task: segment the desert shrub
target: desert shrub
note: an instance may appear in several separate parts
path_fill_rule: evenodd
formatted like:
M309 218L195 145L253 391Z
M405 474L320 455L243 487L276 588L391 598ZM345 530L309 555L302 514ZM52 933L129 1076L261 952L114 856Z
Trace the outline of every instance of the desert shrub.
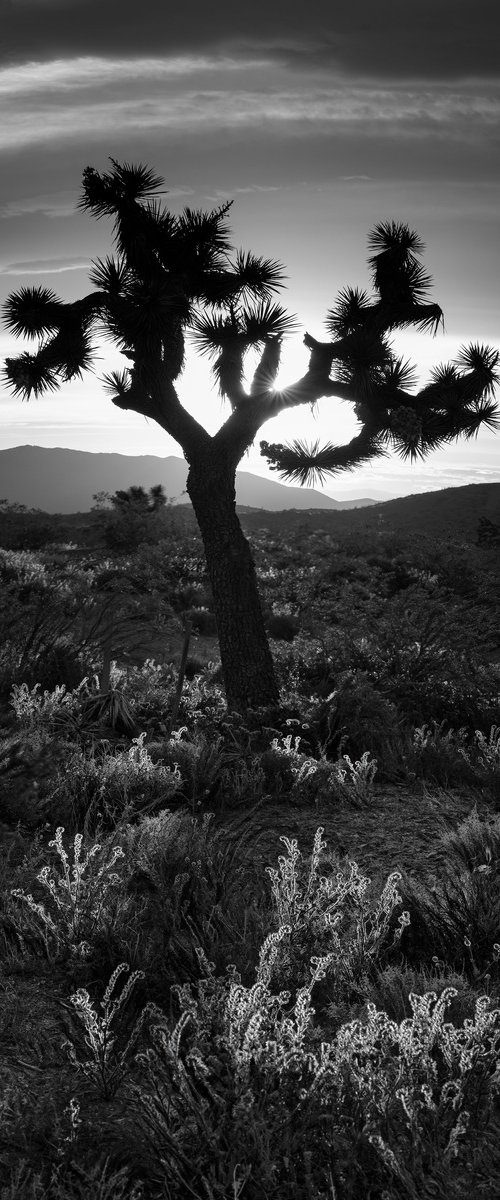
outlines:
M412 1015L411 994L424 995L432 991L439 997L447 989L452 988L455 994L449 1001L449 1017L455 1025L461 1025L473 1012L478 990L463 974L453 970L436 960L428 967L420 968L412 967L402 961L385 964L371 972L365 978L363 984L364 996L356 1007L360 1010L349 1013L346 1006L331 1006L327 1011L329 1022L333 1016L337 1023L340 1011L344 1022L351 1016L361 1016L366 1002L371 1002L391 1019L399 1024Z
M91 943L97 931L109 917L111 895L120 883L120 876L113 870L119 858L123 858L123 850L117 844L110 850L95 841L84 849L82 834L75 834L73 846L73 860L71 864L63 839L64 827L58 827L54 837L47 846L54 851L54 861L40 870L36 878L38 897L21 889L13 889L11 894L21 907L22 913L19 918L19 926L22 934L25 923L29 932L35 930L39 935L48 955L57 954L66 951L84 958L91 950Z
M161 513L142 513L130 511L110 514L105 521L103 530L105 545L115 554L128 554L135 551L144 544L155 545L165 539L165 528Z
M54 539L54 528L46 514L40 512L22 512L13 510L12 514L2 509L1 516L1 544L3 548L16 551L36 551L47 547Z
M105 1102L114 1097L131 1069L146 1025L154 1010L149 1006L145 1006L131 1027L126 1020L126 1010L135 986L143 977L142 972L136 971L131 974L128 964L122 962L114 970L105 989L98 1011L92 1001L88 991L81 987L69 999L84 1032L83 1045L78 1044L78 1038L73 1035L63 1043L71 1063L77 1072L82 1073ZM124 980L124 974L129 976Z
M287 642L292 642L296 637L300 627L299 619L292 614L285 611L274 611L267 617L267 630L271 638Z
M143 1200L143 1192L140 1182L135 1181L128 1166L116 1167L110 1161L109 1153L104 1150L96 1159L94 1149L75 1147L81 1121L79 1114L80 1106L71 1099L65 1110L67 1132L65 1137L61 1128L61 1140L59 1145L54 1145L54 1126L48 1131L43 1153L43 1163L31 1164L28 1158L21 1160L11 1172L2 1192L2 1200L86 1200L90 1195L99 1200ZM31 1111L30 1122L34 1119Z
M490 789L495 800L500 798L500 726L492 725L488 736L480 730L476 730L473 743L469 740L467 747L461 746L459 751L468 771L472 772L474 778Z
M284 789L306 801L324 802L347 801L359 807L371 799L373 782L377 769L376 761L370 760L369 752L364 752L359 760L353 763L348 754L341 755L334 763L322 755L319 759L301 751L301 736L288 733L284 737L272 739L269 749L262 754L260 764L268 785L279 792Z
M122 823L116 835L125 853L125 894L117 910L112 930L95 943L93 966L105 977L118 961L125 959L146 974L149 995L165 1004L173 984L199 978L200 971L196 947L201 947L220 973L224 971L230 958L248 978L253 973L264 929L268 921L269 901L252 859L246 859L246 830L231 834L213 826L213 814L207 813L201 818L193 817L186 808L174 811L164 810L153 817L140 818L135 825Z
M435 863L433 875L415 879L404 874L401 886L404 902L410 913L410 924L404 935L402 947L410 961L427 963L435 956L462 971L472 980L482 980L487 976L496 982L500 977L500 946L498 936L500 925L499 879L500 875L500 838L498 818L482 820L474 811L454 832L445 832L435 845L432 858Z
M312 991L328 970L328 959L315 956L300 987L276 993L269 985L286 930L270 935L262 945L253 986L245 987L233 966L220 979L200 953L204 977L195 985L177 988L179 1016L174 1028L165 1020L152 1027L153 1046L144 1053L145 1079L130 1088L137 1133L152 1180L175 1198L188 1194L202 1195L208 1180L213 1195L225 1195L242 1183L251 1200L272 1192L285 1200L333 1193L345 1200L368 1194L421 1195L432 1184L437 1193L468 1176L469 1189L478 1165L470 1158L470 1140L487 1149L499 1084L497 1062L500 1014L483 996L476 1003L474 1017L459 1028L444 1019L455 989L410 996L411 1014L397 1023L369 1002L362 1017L341 1026L334 1039L315 1037Z
M154 759L177 770L182 781L181 795L193 805L205 804L216 798L222 787L227 787L229 782L228 773L239 761L240 757L234 747L227 746L221 733L209 735L202 732L190 733L186 726L181 726L170 738L152 743L150 751Z
M334 855L326 855L327 845L322 838L323 830L320 826L315 835L311 857L304 863L296 839L281 838L288 854L279 856L278 868L265 868L270 877L275 911L273 923L279 932L279 948L273 956L273 966L268 975L281 987L301 979L313 954L324 962L324 974L328 974L328 990L332 1000L338 1001L347 997L391 945L397 944L408 921L406 912L401 912L396 923L393 919L402 902L398 889L400 875L396 872L390 875L379 897L374 897L369 878L362 876L355 861L342 865Z
M259 765L258 760L249 757L245 760L236 760L232 759L222 768L219 779L218 794L218 800L221 808L226 807L230 809L243 808L247 812L265 801L266 797L266 779L264 769Z
M147 657L141 666L118 666L114 661L111 665L111 682L114 687L118 687L126 698L133 718L138 727L153 732L165 732L169 713L171 709L177 680L177 671L172 663L161 664Z
M145 745L145 734L141 733L128 747L113 746L105 741L98 746L88 748L74 747L60 765L50 793L50 810L77 828L85 824L90 830L101 826L112 829L123 816L166 806L171 798L181 789L181 778L177 769L153 762Z
M210 673L204 671L203 675L197 675L184 686L178 717L179 725L185 725L190 732L208 733L218 729L221 722L225 720L227 712L224 694L221 684L211 677Z
M446 721L438 724L435 720L431 725L423 725L413 731L411 744L408 748L408 766L414 771L416 776L430 780L443 787L477 783L477 775L469 759L468 749L470 742L470 737L465 726L458 730L446 728Z
M103 691L92 691L87 695L83 695L79 701L78 712L79 723L83 730L104 734L109 731L116 735L131 738L139 733L134 713L127 698L120 689L110 687Z
M341 747L353 758L359 758L366 750L377 759L380 775L391 778L398 770L401 759L402 736L400 719L395 703L383 695L365 672L354 670L343 674L338 681L337 687L321 704L316 714L316 724L319 740L326 755L330 758L336 757Z
M192 628L193 632L206 636L216 636L217 632L217 627L214 614L206 607L199 606L186 609L183 614L184 618L191 621Z
M450 605L445 596L420 578L402 593L387 600L374 599L362 606L351 591L343 593L338 609L341 623L338 629L331 629L324 641L324 651L330 662L330 678L336 682L347 671L362 673L384 698L395 705L401 718L412 726L445 721L456 729L465 723L470 728L489 729L493 721L498 698L498 681L494 671L482 663L483 648L491 633L486 626L492 622L479 610L465 602Z
M60 683L70 690L79 684L83 677L101 669L103 656L103 643L111 633L115 654L122 648L131 649L138 638L137 621L138 605L123 586L121 595L101 595L95 588L95 572L81 564L68 563L63 570L29 552L11 553L0 550L0 580L4 585L0 592L0 615L6 640L0 663L0 686L4 694L10 692L12 685L24 682L31 688L38 682L42 688L52 691ZM141 622L145 623L145 615L141 612Z
M476 731L475 737L478 754L479 764L486 771L490 771L496 774L500 773L500 726L492 726L488 738L480 731Z
M52 691L45 689L42 695L39 683L30 689L26 683L18 685L14 684L11 693L10 704L14 711L18 725L41 745L51 733L74 729L76 720L80 710L82 694L87 691L88 681L85 677L72 692L68 692L64 684L57 685Z
M46 801L52 790L59 766L67 756L67 742L53 742L46 733L33 734L30 730L15 732L8 728L0 732L0 820L12 826L20 826L26 830L33 830L45 824L50 815L50 803Z

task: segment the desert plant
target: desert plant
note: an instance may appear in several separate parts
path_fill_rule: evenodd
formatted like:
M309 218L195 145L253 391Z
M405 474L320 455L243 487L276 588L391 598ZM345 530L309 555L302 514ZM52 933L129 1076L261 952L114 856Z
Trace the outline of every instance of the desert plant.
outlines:
M484 996L476 1000L474 1017L458 1027L445 1020L446 1010L455 997L455 988L409 996L411 1014L397 1023L369 1002L361 1018L343 1023L332 1040L315 1034L311 994L330 966L330 957L315 957L307 972L309 979L292 995L290 991L272 992L269 984L288 929L282 927L262 943L254 986L245 988L233 967L220 980L200 953L203 976L196 984L177 989L179 1016L173 1029L165 1019L152 1029L152 1047L144 1053L145 1080L131 1089L137 1105L137 1125L155 1177L175 1197L204 1194L208 1182L213 1195L225 1196L238 1177L253 1200L273 1187L279 1197L338 1194L344 1200L351 1200L376 1188L375 1194L420 1196L424 1186L463 1179L467 1162L470 1180L475 1174L469 1155L469 1139L489 1141L499 1087L498 1056L500 1013Z
M117 1047L117 1038L124 1020L126 1006L136 985L143 977L143 972L135 971L123 982L123 975L130 971L128 964L120 963L112 973L99 1006L101 1013L97 1012L86 989L80 989L71 996L71 1003L85 1031L85 1046L91 1057L82 1060L74 1041L66 1040L63 1045L73 1066L95 1085L104 1100L109 1100L115 1095L132 1063L147 1021L155 1012L153 1006L144 1006L132 1029L127 1032L122 1047ZM117 988L121 980L121 991Z
M50 798L52 807L71 815L73 821L85 821L88 828L102 824L112 827L127 815L166 806L173 796L181 790L182 779L175 761L171 767L153 761L145 744L146 733L142 732L127 746L112 746L106 739L101 745L85 749L75 747L60 765L56 776L52 783Z
M64 684L57 685L52 691L46 689L41 693L40 684L36 684L30 689L26 683L12 686L10 704L21 727L32 739L39 740L42 744L54 733L75 733L78 726L78 720L81 710L82 699L89 688L88 678L84 677L76 688L69 693Z
M477 774L469 759L470 736L465 726L457 730L447 727L447 721L438 722L434 720L430 725L425 724L413 730L411 744L408 748L407 762L409 768L413 769L416 775L432 780L443 786L455 785L466 782L471 783L477 782Z
M279 979L294 978L297 970L303 970L304 955L310 957L313 951L327 957L332 970L332 994L339 998L348 993L388 948L398 943L410 916L403 910L395 923L396 910L403 905L398 886L401 879L400 873L394 871L388 878L377 900L370 891L370 880L361 874L355 861L341 864L333 858L329 864L331 874L319 874L325 866L326 843L323 839L323 828L318 826L308 866L302 870L302 857L295 839L281 838L288 854L279 856L277 868L266 867L266 871L270 877L275 911L275 922L279 930L286 928L287 934L280 937L280 953L276 958L275 968Z
M48 844L57 854L58 864L44 866L37 875L37 881L48 895L48 906L22 889L12 889L11 895L23 905L25 915L24 919L41 934L46 950L50 956L52 946L58 952L63 949L79 956L87 956L95 932L102 924L108 914L110 897L120 881L120 877L113 869L118 860L123 857L123 850L116 844L110 851L97 842L90 846L82 858L83 834L76 834L74 838L72 866L63 840L64 828L58 827L54 837Z
M500 853L499 818L483 819L474 811L455 830L443 832L429 856L428 869L420 878L413 879L404 872L401 885L404 902L410 913L410 925L404 936L402 948L406 956L413 961L428 963L434 955L462 970L469 979L480 982L487 978L495 982L499 977L500 952L498 938L500 919L498 892Z
M15 336L39 337L38 350L5 360L6 379L15 394L28 398L54 388L92 368L96 334L104 332L133 365L104 379L113 403L153 419L180 444L189 464L187 487L203 539L218 631L228 707L243 712L249 707L278 706L278 688L263 619L253 559L236 513L234 484L236 467L266 421L283 411L333 395L352 402L361 430L346 446L261 443L261 451L271 468L302 483L367 462L393 448L411 460L463 435L470 437L483 426L496 427L496 410L491 398L496 381L497 351L476 345L463 348L455 364L434 370L430 384L413 394L414 374L409 364L397 358L387 339L391 331L408 326L437 330L443 315L438 305L427 303L430 281L419 261L424 244L407 225L391 221L379 223L370 234L370 264L375 299L350 288L342 291L327 318L329 342L319 343L307 333L304 342L310 354L308 370L291 388L276 390L282 340L297 324L272 297L284 282L279 263L232 251L226 223L228 202L209 213L184 211L179 217L167 211L156 197L163 182L150 168L112 161L108 173L85 168L80 207L96 217L112 217L119 257L95 262L90 275L94 290L81 301L64 303L48 288L23 288L9 297L3 309L8 328ZM182 370L187 332L200 352L211 356L215 379L233 411L214 438L181 406L175 384ZM245 360L252 349L260 355L249 391L244 386Z
M367 802L373 795L373 782L377 769L377 764L366 751L353 763L349 755L343 754L333 763L323 755L318 759L300 751L301 737L290 733L280 738L273 738L269 751L261 758L268 776L274 772L278 784L288 781L292 792L304 798L311 797L318 801L344 800L358 806Z

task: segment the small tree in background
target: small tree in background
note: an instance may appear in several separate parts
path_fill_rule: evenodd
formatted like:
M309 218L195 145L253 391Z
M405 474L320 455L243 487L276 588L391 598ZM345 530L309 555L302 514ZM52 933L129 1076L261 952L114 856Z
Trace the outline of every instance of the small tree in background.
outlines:
M111 504L115 511L121 514L135 513L142 516L151 513L157 513L166 507L167 499L163 485L159 484L150 488L148 493L143 486L132 486L125 490L117 490L110 498Z
M235 471L265 422L282 412L329 396L352 402L360 430L347 445L261 444L262 455L283 478L306 484L371 461L393 449L404 458L416 459L462 436L472 438L482 426L496 427L497 413L492 396L496 381L497 351L476 344L463 349L454 364L435 368L428 385L415 392L413 368L394 353L387 336L405 327L436 331L442 319L441 309L427 300L431 281L418 260L424 248L419 236L403 224L390 221L376 225L369 240L373 295L346 287L327 317L328 342L320 343L306 333L304 341L310 355L306 374L287 388L276 388L282 340L297 324L273 298L284 282L280 264L231 247L227 222L229 202L209 212L185 209L179 216L168 211L157 197L164 181L145 165L120 164L113 159L108 174L85 168L80 207L97 218L108 216L114 221L115 256L96 261L89 276L93 291L74 303L63 303L48 288L23 288L9 297L3 311L11 334L38 339L37 351L6 360L5 375L15 395L28 399L54 389L92 367L97 336L108 338L130 364L102 381L115 406L137 412L155 421L180 444L189 467L187 486L203 540L212 592L228 706L237 710L278 704L279 692L263 620L252 555L235 510ZM191 346L209 357L221 395L229 402L231 413L214 437L181 405L175 385L183 369L186 335ZM245 381L245 361L249 351L258 352L258 363L249 386Z
M128 553L135 550L143 543L153 544L166 535L167 531L162 517L167 507L167 498L163 485L158 483L148 490L141 486L134 485L126 489L117 490L114 494L102 491L93 495L95 504L92 510L98 514L100 523L104 517L104 529L106 544L115 551Z

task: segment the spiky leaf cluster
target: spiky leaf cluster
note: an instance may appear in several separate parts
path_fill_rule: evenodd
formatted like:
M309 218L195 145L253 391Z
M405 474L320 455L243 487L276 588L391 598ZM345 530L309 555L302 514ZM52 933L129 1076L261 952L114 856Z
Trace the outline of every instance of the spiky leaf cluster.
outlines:
M74 304L64 304L54 293L42 288L26 288L9 298L3 310L7 326L16 335L39 339L38 352L8 360L4 371L9 385L15 393L26 398L39 395L91 367L93 345L101 338L109 339L137 368L144 387L149 372L149 381L159 378L159 366L170 379L176 380L184 365L184 335L189 328L224 362L214 369L225 395L224 377L231 374L231 359L270 337L282 336L290 324L282 307L272 303L272 294L282 285L282 269L276 261L240 251L233 254L226 218L231 204L226 202L209 212L186 207L178 216L169 212L157 198L164 180L146 165L121 164L111 158L111 169L101 173L90 167L85 168L79 207L98 218L111 217L116 255L96 260L89 275L94 292ZM104 380L119 406L133 405L133 388L123 375ZM237 346L229 335L236 319L238 326ZM212 323L202 318L207 307L212 310Z
M418 234L403 223L390 221L377 224L369 235L368 244L372 252L368 260L375 295L370 299L368 292L346 287L339 294L335 306L328 312L326 324L331 337L342 337L356 329L364 329L381 334L397 328L413 326L424 332L436 332L443 317L440 307L429 302L429 293L433 282L418 260L425 247Z
M271 470L276 471L287 481L309 486L326 483L328 476L352 470L369 462L376 457L383 457L386 451L381 441L364 431L344 446L337 446L330 442L321 447L318 439L310 445L306 442L298 439L287 445L260 441L261 453L268 463Z
M219 387L220 393L234 401L242 389L245 356L250 349L265 348L265 362L261 364L263 372L268 372L270 381L274 380L279 360L279 354L282 337L296 329L295 319L288 314L282 306L267 299L262 299L258 304L231 305L229 314L219 313L212 315L204 314L194 319L191 326L193 340L200 353L212 358L212 370Z
M330 443L320 448L318 442L310 446L297 440L289 445L261 443L261 452L272 468L286 480L311 485L343 470L350 470L390 450L394 451L404 460L416 461L462 437L469 440L485 427L495 432L500 426L500 415L492 397L494 387L499 381L498 365L500 354L491 348L474 345L462 348L455 363L435 368L428 385L415 393L406 390L412 382L411 364L395 358L382 371L370 394L359 392L357 403L353 392L355 412L362 426L362 432L344 447L337 447Z
M38 341L37 349L6 360L5 377L14 394L27 398L51 391L90 368L100 338L110 339L132 365L105 377L104 384L116 406L157 417L156 396L161 394L165 380L174 381L183 369L186 332L190 332L197 351L209 356L219 390L236 409L255 397L260 420L291 407L336 394L352 403L362 429L347 446L294 443L290 446L262 443L264 457L283 477L306 483L338 471L351 469L390 449L415 460L461 436L474 437L480 428L497 428L498 416L493 396L498 379L498 352L478 344L463 347L454 363L435 368L427 385L416 392L412 365L395 355L387 338L392 330L410 327L435 333L443 317L440 307L429 300L431 279L420 262L424 247L420 237L405 224L391 220L377 224L369 236L369 264L374 294L355 288L343 288L326 319L331 342L320 343L306 334L311 361L305 377L283 392L274 391L283 338L296 328L294 319L273 298L285 278L278 262L232 248L227 221L229 201L210 211L186 209L178 215L171 213L159 198L164 181L148 167L112 160L107 173L85 168L80 208L98 218L111 217L116 254L95 261L89 276L93 291L75 303L64 303L48 288L22 288L8 298L3 310L8 329L16 336ZM248 396L244 386L245 357L253 349L261 355Z
M462 436L470 439L482 428L497 429L500 417L492 396L498 380L498 351L476 344L461 348L455 363L435 368L427 385L415 393L415 370L409 362L395 355L386 337L392 329L410 327L435 332L443 316L440 307L427 302L432 280L417 260L425 248L418 234L403 223L390 221L377 224L369 236L370 261L374 298L359 289L345 288L339 293L335 307L328 312L326 323L332 343L316 343L308 334L304 340L311 351L311 373L322 358L328 369L328 393L334 393L337 383L340 397L352 400L362 433L345 447L294 442L288 445L261 443L262 452L270 464L285 479L311 484L341 469L349 469L385 450L394 450L403 458L418 459Z

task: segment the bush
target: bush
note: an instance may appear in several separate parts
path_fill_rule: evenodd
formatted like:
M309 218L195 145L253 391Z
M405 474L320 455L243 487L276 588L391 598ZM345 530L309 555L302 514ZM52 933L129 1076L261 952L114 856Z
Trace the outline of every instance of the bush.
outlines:
M341 676L336 689L320 706L316 715L318 737L325 754L330 758L336 758L342 749L353 758L359 758L366 750L377 760L379 771L383 776L390 778L401 769L402 734L400 718L395 704L379 692L366 673L359 671L350 671Z
M444 833L434 848L435 873L416 881L405 875L400 888L410 915L410 925L403 938L402 948L409 961L427 964L435 957L451 964L476 983L488 976L488 980L500 982L500 944L497 936L500 926L500 817L482 820L475 811L454 832Z
M77 833L74 838L72 866L63 840L64 828L59 827L49 845L55 852L59 861L43 867L37 876L38 890L43 898L39 899L21 889L13 889L11 895L23 906L24 914L19 923L22 930L25 921L29 929L38 931L48 955L67 951L83 958L91 951L91 943L97 931L108 918L110 896L120 883L119 876L113 869L119 858L124 858L122 849L115 845L109 854L98 841L87 847L82 858L83 835Z
M267 629L271 638L288 642L292 642L298 634L300 626L298 618L288 613L278 613L271 613L267 619Z
M184 620L191 620L192 629L193 633L196 633L206 637L213 637L217 635L217 626L215 616L208 608L202 607L193 607L185 609L183 613Z
M113 747L106 740L99 746L88 749L73 748L60 765L47 799L47 809L58 814L58 819L63 819L78 828L85 822L87 828L112 828L121 820L134 814L167 806L172 797L180 791L182 782L179 771L153 762L144 743L145 734L141 733L128 748Z

